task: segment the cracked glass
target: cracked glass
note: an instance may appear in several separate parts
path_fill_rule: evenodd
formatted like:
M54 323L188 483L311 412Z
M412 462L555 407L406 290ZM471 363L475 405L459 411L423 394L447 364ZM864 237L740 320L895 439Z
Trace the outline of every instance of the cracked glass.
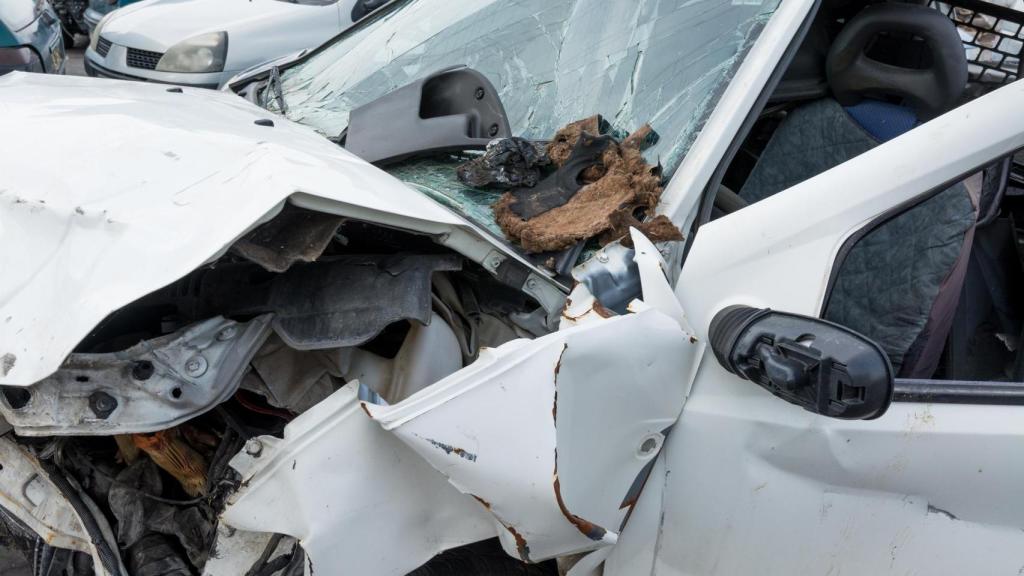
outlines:
M600 113L616 131L630 132L649 122L660 139L644 153L649 162L662 164L667 177L678 167L719 98L778 5L778 0L640 0L625 2L601 0L404 0L387 13L354 28L306 61L281 73L281 87L288 118L313 127L328 138L337 138L347 126L350 111L411 82L450 66L465 65L483 73L497 89L514 135L544 141L569 122ZM432 161L416 160L387 170L430 196L448 198L445 203L494 231L489 192L470 189L455 180L455 158ZM278 109L277 100L267 97L267 108Z

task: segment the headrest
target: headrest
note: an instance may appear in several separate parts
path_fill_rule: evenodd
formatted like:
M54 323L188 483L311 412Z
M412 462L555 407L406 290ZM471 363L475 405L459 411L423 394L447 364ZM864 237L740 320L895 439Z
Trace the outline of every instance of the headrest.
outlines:
M926 6L890 3L870 5L861 11L844 26L830 48L826 64L827 78L835 99L845 106L855 105L866 96L900 96L924 121L939 115L959 104L967 82L967 63L963 45L953 22L937 11ZM909 35L923 39L931 54L929 66L925 68L909 68L882 62L867 56L866 52L880 34L906 38L908 43L913 41Z

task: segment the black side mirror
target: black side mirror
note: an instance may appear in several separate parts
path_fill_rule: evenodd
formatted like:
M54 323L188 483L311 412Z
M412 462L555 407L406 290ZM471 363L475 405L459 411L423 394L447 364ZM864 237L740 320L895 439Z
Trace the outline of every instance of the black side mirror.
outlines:
M891 402L893 394L893 371L886 353L873 341L847 328L821 319L764 309L732 305L720 311L711 322L709 336L712 349L721 365L733 374L756 383L781 398L814 413L842 419L874 419L884 414Z

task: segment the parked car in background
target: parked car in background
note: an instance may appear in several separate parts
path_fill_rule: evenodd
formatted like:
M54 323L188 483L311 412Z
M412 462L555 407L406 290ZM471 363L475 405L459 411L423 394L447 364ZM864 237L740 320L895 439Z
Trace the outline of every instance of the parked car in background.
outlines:
M215 88L224 80L259 63L320 45L386 3L379 0L172 0L145 0L106 16L97 24L84 62L88 75L112 78L140 80Z
M89 0L88 5L84 12L82 21L85 26L86 32L90 35L103 17L117 8L126 6L137 2L140 0Z
M63 37L66 48L71 48L74 44L74 39L76 34L87 34L88 32L84 20L84 14L88 4L88 0L49 0L49 2L61 21Z
M59 18L53 9L47 2L40 0L2 0L0 4L0 74L17 70L24 71L63 74L65 67L65 50L61 34L61 26Z

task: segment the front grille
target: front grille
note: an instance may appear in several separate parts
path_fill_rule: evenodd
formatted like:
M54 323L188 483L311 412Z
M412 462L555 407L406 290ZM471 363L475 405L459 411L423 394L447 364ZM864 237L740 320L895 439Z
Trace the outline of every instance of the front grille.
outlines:
M96 50L99 55L103 57L107 56L111 47L111 42L101 36L100 37L97 42Z
M164 53L149 51L133 48L127 48L127 65L130 67L149 70L154 70Z

